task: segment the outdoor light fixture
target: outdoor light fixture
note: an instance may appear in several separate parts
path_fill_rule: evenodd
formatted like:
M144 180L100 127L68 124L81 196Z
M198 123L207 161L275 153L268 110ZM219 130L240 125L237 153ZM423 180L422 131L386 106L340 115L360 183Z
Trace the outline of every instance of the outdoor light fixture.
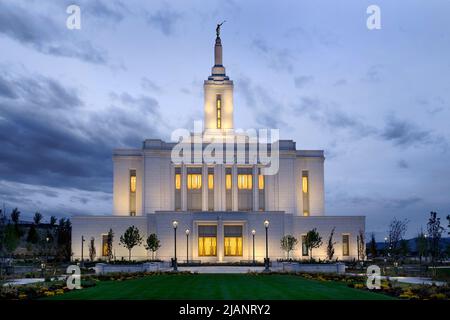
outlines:
M253 243L253 263L255 266L255 237L256 231L254 229L250 232L252 233Z
M178 224L178 223L175 219L172 224L173 224L174 234L174 257L172 261L173 269L175 271L177 271L178 270L177 265L177 249L176 232Z
M185 230L186 238L186 264L189 264L189 238L190 230L188 229Z
M266 219L264 222L265 230L266 249L266 255L264 263L265 261L265 267L264 272L268 272L270 271L269 266L268 248L268 234L269 220Z

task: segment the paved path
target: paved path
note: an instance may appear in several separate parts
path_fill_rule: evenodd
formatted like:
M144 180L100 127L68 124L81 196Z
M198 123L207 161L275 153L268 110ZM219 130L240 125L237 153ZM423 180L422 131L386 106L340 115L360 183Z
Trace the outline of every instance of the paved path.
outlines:
M195 266L191 267L178 267L179 272L180 271L188 271L200 273L246 273L250 271L253 272L261 272L265 269L264 268L263 266L254 266L256 267L250 266Z

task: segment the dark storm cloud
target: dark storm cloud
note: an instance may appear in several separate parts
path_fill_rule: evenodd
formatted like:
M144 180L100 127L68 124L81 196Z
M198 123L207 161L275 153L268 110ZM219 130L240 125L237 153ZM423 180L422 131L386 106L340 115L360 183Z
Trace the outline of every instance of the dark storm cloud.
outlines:
M341 110L338 105L326 103L315 97L302 96L299 100L299 104L294 106L294 112L301 116L308 116L311 120L327 126L332 129L343 129L348 130L358 137L365 137L374 134L377 130L373 127L365 123L363 119L358 116L351 115Z
M310 83L314 80L314 77L312 76L298 76L294 78L294 83L297 89L302 89L306 85Z
M415 124L406 120L399 119L394 116L388 116L385 127L380 135L384 139L392 142L396 145L406 147L413 145L418 145L428 143L433 140L431 131L426 130L422 129Z
M66 88L52 79L36 75L30 77L3 73L0 77L0 87L14 88L12 97L0 97L0 140L2 144L0 155L0 176L5 180L56 187L65 187L111 192L112 166L111 156L113 147L126 146L140 147L140 143L146 135L161 135L157 132L160 122L158 101L148 96L135 97L125 93L112 97L113 104L102 111L89 111L84 109L84 105L76 90L72 88Z
M173 9L168 5L164 3L164 7L160 9L155 12L148 12L146 19L148 24L160 30L164 35L169 36L173 35L175 31L176 23L181 19L181 14Z
M284 49L280 49L269 46L263 39L259 38L252 41L252 47L268 61L268 66L277 71L285 71L289 73L292 73L294 69L294 58L290 50L285 48Z
M279 129L286 126L285 122L281 117L284 106L272 96L268 90L260 85L254 85L249 78L243 78L237 81L239 83L236 89L237 93L242 95L246 102L246 107L249 108L254 116L254 120L256 124L264 128L270 128Z
M57 56L75 58L88 62L98 64L103 64L107 62L106 52L94 48L90 42L69 37L63 32L68 32L65 25L65 22L58 24L52 19L50 14L46 16L36 13L31 10L27 10L15 4L11 1L4 1L0 3L0 33L5 35L25 45L29 46L42 53Z

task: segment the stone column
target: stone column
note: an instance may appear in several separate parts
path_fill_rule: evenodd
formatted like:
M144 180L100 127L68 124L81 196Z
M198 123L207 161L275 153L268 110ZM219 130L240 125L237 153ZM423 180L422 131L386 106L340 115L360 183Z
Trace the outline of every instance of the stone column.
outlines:
M232 169L232 211L238 211L238 197L237 172L237 165L235 164L233 164Z
M253 187L253 191L252 189L253 195L253 211L259 211L259 203L258 176L258 167L255 165L253 165L252 169Z
M181 167L181 210L183 211L187 211L187 168L185 164L182 164Z

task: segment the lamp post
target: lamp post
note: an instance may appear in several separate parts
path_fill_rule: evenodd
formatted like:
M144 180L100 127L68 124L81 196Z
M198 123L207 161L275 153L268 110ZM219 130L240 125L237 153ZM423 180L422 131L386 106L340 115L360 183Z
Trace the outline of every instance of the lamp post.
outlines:
M186 264L189 264L189 236L190 230L188 229L185 230L186 238Z
M176 232L178 224L177 220L173 221L174 237L174 251L173 266L173 270L176 271L178 270L177 265L177 255L176 244L177 246L176 237Z
M255 265L255 237L256 231L254 229L250 232L252 232L253 248L253 265Z
M266 249L265 266L264 272L269 272L269 265L268 248L268 232L269 222L267 219L264 221L265 231Z
M81 259L80 266L83 267L83 263L84 259L83 254L84 243L85 241L84 237L82 234L81 241Z

